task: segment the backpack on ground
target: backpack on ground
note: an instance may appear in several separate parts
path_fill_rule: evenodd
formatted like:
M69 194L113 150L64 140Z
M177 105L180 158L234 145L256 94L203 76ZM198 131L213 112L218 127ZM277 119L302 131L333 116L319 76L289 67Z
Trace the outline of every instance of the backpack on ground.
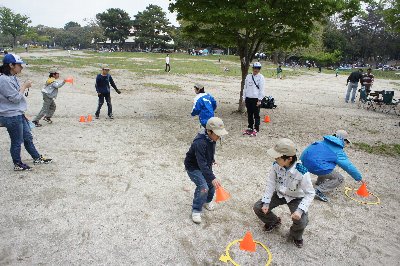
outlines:
M277 107L277 105L275 105L275 102L273 97L271 96L266 96L262 99L260 107L262 108L269 109L273 109Z

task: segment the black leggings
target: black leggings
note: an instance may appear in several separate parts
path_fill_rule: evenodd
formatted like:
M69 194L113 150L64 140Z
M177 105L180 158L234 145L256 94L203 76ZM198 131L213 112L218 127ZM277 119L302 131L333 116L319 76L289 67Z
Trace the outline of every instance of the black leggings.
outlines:
M248 128L250 129L254 129L258 131L259 131L260 119L260 107L257 106L258 99L256 98L246 98L245 101L246 106L248 115Z

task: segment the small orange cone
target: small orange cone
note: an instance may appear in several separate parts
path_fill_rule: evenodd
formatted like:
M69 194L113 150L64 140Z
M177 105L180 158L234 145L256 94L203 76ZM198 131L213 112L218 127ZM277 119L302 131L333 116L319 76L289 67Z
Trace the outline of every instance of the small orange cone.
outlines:
M73 81L73 77L69 77L64 80L66 83L70 83L73 84L74 80Z
M264 119L265 124L266 123L270 122L270 118L267 114Z
M362 197L367 197L369 196L369 192L368 191L365 183L363 183L357 191L356 193L358 193L356 194Z
M217 203L222 201L226 201L227 200L231 197L229 193L222 188L222 186L220 186L216 188L216 200L215 200Z
M248 251L251 252L255 252L256 250L256 244L253 239L250 231L248 231L242 241L240 241L240 250Z
M85 121L90 122L92 121L92 115L89 114L87 117L87 120Z
M79 122L87 122L85 120L85 116L80 116L80 118Z

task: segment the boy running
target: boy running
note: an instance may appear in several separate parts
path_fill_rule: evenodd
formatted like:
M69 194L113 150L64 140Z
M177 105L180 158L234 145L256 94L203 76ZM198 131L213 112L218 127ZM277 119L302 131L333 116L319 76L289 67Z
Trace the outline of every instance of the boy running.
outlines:
M201 125L205 128L206 128L206 124L208 120L212 117L214 117L214 112L217 108L217 104L215 100L211 94L205 93L204 88L204 86L199 84L195 84L194 86L194 90L197 95L194 99L194 103L193 108L190 116L194 116L199 115L199 120Z

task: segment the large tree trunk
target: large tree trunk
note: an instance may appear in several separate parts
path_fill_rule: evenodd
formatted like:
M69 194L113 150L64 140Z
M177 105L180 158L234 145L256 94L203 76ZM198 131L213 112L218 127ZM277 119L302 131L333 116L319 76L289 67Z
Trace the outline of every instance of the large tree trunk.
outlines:
M248 73L249 67L249 63L248 61L242 53L240 53L241 69L242 76L240 94L239 103L238 112L244 113L245 109L245 103L243 100L243 93L245 82L246 77Z

